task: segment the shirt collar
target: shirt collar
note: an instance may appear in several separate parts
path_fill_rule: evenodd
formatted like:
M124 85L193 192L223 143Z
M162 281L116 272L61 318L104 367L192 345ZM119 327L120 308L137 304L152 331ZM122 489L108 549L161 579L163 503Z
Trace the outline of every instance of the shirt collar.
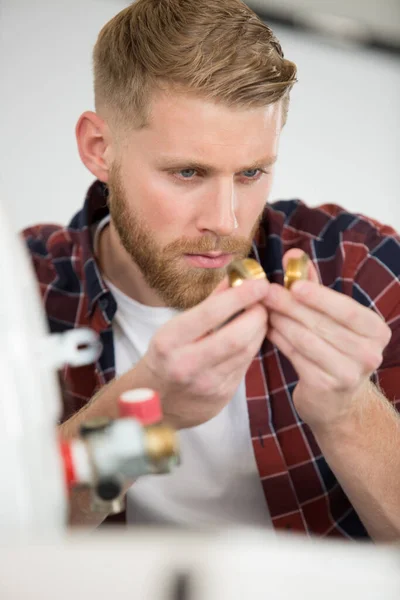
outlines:
M107 185L97 180L88 189L83 207L73 218L67 227L71 233L75 233L78 237L81 254L81 258L82 278L85 282L88 301L88 313L92 313L96 303L101 299L100 305L103 310L110 321L116 309L112 296L101 275L100 270L95 257L93 245L93 226L100 222L103 218L109 214L108 203L108 190Z

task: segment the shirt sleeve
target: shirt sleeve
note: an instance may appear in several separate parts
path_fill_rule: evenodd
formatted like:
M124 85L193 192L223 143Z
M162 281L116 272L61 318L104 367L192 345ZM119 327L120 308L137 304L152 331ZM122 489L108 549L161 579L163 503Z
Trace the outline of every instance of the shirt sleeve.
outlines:
M373 379L385 396L395 407L400 413L400 261L400 238L395 232L383 227L380 229L375 222L361 242L357 235L354 239L349 238L345 244L343 265L348 274L353 270L351 295L358 301L372 309L384 319L391 329L392 337L384 352L382 364L374 375ZM350 280L346 277L347 285Z

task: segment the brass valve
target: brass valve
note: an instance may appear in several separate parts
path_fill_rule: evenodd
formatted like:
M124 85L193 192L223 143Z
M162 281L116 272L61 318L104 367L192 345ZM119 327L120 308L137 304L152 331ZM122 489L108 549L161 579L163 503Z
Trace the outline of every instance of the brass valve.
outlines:
M151 461L156 465L164 461L167 461L171 459L179 460L179 449L178 436L176 431L167 425L161 424L159 425L150 426L145 429L145 444L147 455Z

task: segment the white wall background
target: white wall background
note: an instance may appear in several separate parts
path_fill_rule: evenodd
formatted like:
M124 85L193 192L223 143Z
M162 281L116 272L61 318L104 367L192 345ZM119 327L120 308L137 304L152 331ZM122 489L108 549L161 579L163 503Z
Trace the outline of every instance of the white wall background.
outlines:
M274 191L274 196L284 198L298 196L311 205L328 202L339 204L352 211L363 213L400 228L400 59L356 48L340 48L285 30L276 30L286 56L297 63L299 82L293 90L289 119L283 137Z
M41 221L66 223L82 203L85 192L93 177L80 162L75 142L74 130L77 119L84 110L93 109L91 66L91 52L99 30L110 18L128 3L121 0L0 0L0 201L6 202L11 217L18 228Z
M15 228L42 221L65 223L80 206L92 177L80 163L74 140L74 127L80 113L93 107L91 72L91 50L100 27L127 3L120 0L0 0L0 199L7 205ZM293 92L291 113L283 137L273 198L299 197L312 205L329 202L340 204L353 211L362 212L400 229L399 175L400 147L400 60L355 49L338 48L283 30L277 30L287 57L298 63L299 83Z

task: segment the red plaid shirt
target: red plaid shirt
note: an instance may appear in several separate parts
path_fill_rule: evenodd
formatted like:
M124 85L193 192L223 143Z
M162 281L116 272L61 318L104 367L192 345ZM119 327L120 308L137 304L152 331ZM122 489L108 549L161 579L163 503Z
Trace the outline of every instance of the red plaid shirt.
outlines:
M310 209L299 200L278 202L267 206L252 254L262 265L270 282L283 283L282 255L292 247L301 248L311 257L323 284L349 296L380 314L392 328L393 336L385 352L383 363L374 378L388 399L400 409L400 239L393 230L367 218L349 213L333 204ZM292 395L298 380L292 364L266 339L246 374L247 399L254 453L273 525L278 529L289 529L322 536L367 537L366 531L322 454L309 427L299 419L292 401ZM93 252L91 227L107 214L107 188L98 181L90 188L83 208L66 227L51 225L39 225L26 229L23 234L32 259L51 331L58 332L81 326L90 327L98 333L103 343L103 353L95 364L79 368L66 367L61 374L65 390L63 419L67 419L87 402L99 388L115 377L115 359L113 342L112 321L117 308L115 300L103 280Z

